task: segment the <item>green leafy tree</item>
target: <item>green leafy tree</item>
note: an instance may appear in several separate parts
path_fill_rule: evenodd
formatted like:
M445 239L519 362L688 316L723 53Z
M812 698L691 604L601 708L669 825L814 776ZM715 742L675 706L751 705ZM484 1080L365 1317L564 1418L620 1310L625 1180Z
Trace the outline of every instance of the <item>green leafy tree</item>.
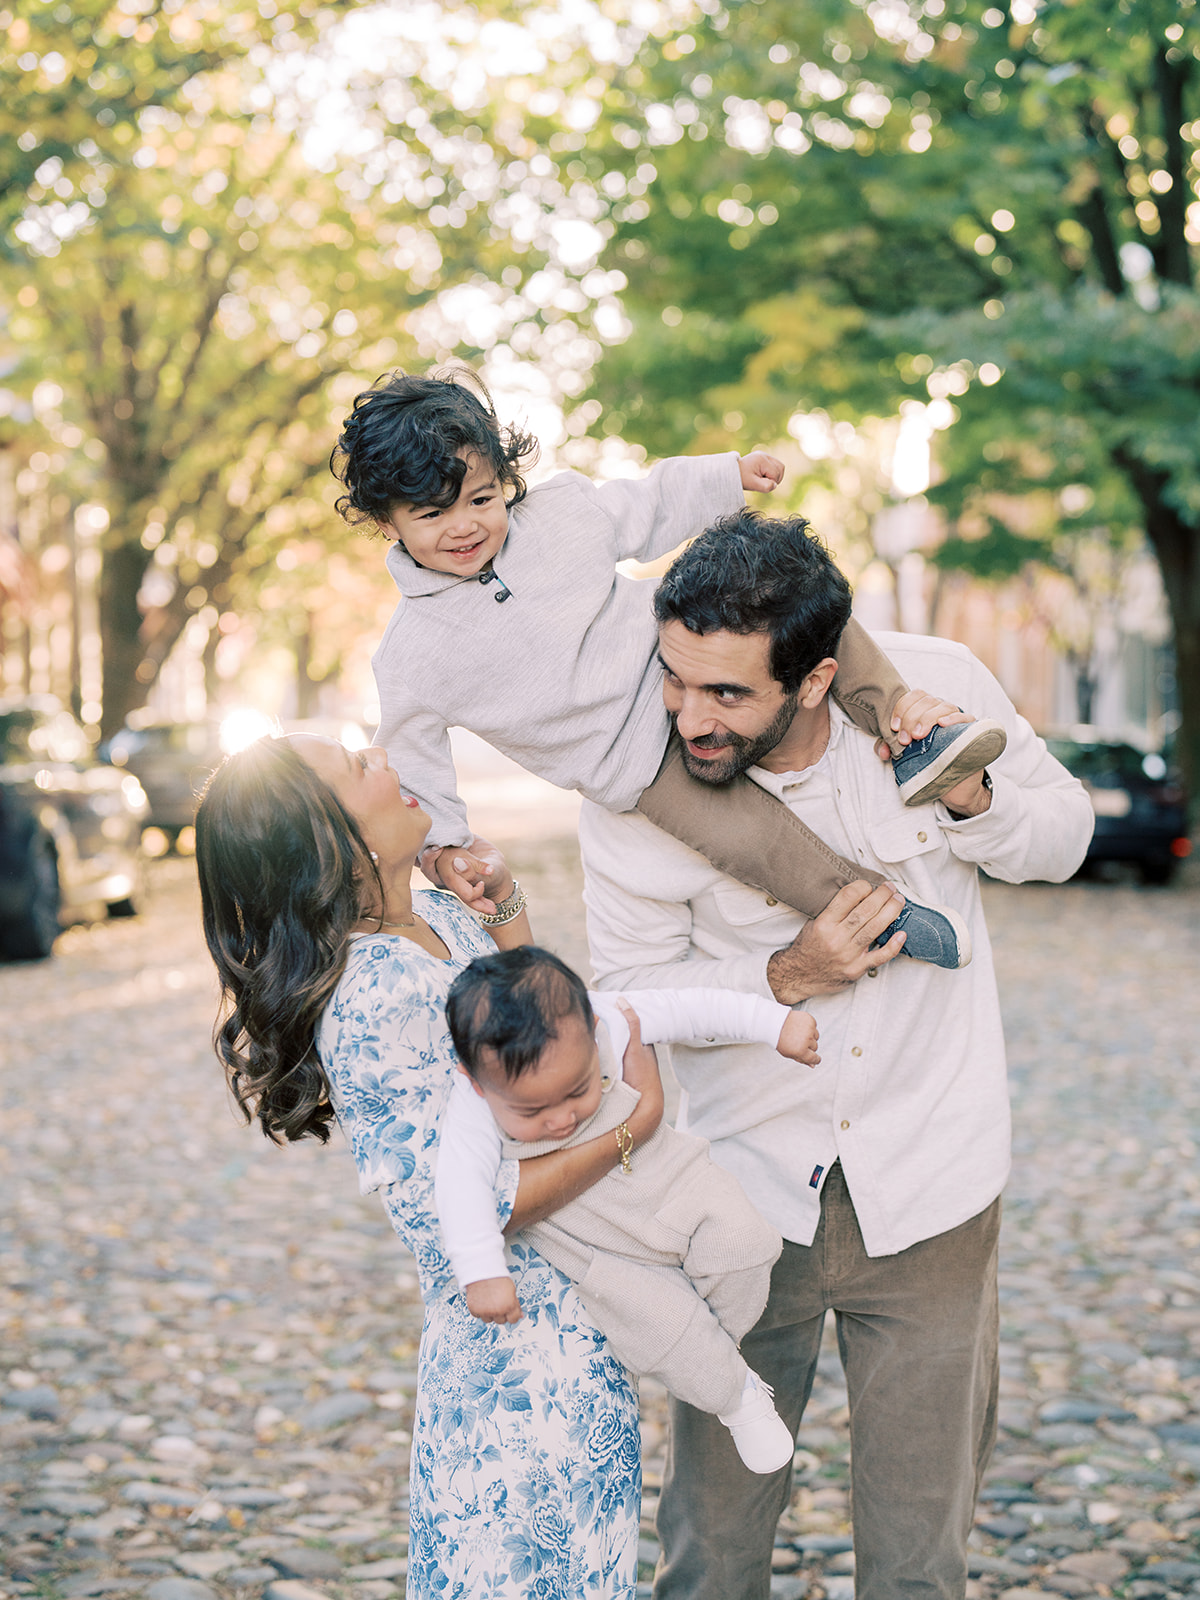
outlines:
M506 167L509 149L535 151L484 74L466 95L453 75L453 38L404 34L404 17L374 17L380 48L349 63L334 41L343 5L316 7L311 0L261 0L257 8L176 0L13 1L1 18L10 44L0 71L0 307L7 309L12 391L37 392L55 478L106 510L100 597L104 681L102 733L112 732L144 699L190 616L248 600L283 539L350 538L332 514L328 454L349 398L387 367L420 359L413 318L455 283L501 286L506 268L518 279L545 254L531 238L514 243L501 201L529 178L528 166ZM470 337L451 331L432 345L478 356ZM523 303L511 315L538 327L554 313Z
M995 496L1052 495L1083 484L1097 502L1085 525L1143 529L1161 568L1173 622L1183 720L1182 754L1194 798L1200 794L1200 307L1195 280L1200 213L1194 194L1200 127L1195 0L1007 0L816 0L800 8L780 0L702 1L686 24L661 30L613 80L588 150L595 185L612 198L611 263L625 272L632 336L606 353L589 396L605 406L604 426L661 451L781 436L792 413L823 407L835 418L893 415L906 398L951 404L957 423L939 436L940 483L932 493L956 519Z

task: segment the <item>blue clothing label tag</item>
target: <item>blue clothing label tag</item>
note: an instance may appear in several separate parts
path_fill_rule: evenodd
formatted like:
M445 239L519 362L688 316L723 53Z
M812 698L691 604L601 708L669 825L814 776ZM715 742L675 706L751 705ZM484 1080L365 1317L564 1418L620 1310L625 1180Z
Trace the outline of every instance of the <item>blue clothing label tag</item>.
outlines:
M810 1187L815 1189L819 1187L820 1179L824 1169L822 1165L816 1165L809 1180Z

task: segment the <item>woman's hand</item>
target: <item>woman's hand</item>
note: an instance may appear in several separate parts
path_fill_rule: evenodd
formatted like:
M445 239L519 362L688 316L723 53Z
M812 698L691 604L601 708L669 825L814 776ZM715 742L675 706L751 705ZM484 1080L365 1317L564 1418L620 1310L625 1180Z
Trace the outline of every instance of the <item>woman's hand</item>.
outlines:
M623 1056L623 1076L626 1083L640 1093L641 1098L627 1125L636 1147L645 1143L659 1127L664 1111L664 1093L656 1055L652 1047L641 1041L640 1018L623 997L617 1002L630 1030L630 1037Z
M819 1064L820 1058L816 1051L819 1040L816 1019L808 1011L792 1009L782 1028L776 1048L782 1056L812 1067Z
M465 1293L468 1310L480 1321L495 1323L517 1323L524 1315L512 1280L507 1274L503 1277L479 1280L469 1285Z
M422 869L431 880L455 893L472 911L494 914L497 905L512 893L513 877L500 851L486 839L473 835L467 846L431 849L421 857Z

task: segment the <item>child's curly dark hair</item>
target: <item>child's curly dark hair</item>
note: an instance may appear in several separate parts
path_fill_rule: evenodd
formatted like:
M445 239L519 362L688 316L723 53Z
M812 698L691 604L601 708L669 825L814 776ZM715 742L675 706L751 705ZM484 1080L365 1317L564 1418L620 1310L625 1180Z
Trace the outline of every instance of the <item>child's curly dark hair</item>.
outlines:
M467 470L465 455L476 455L494 468L510 508L524 498L527 489L521 472L537 459L538 444L532 435L499 423L487 388L468 367L448 367L420 376L397 371L383 376L370 389L357 395L330 459L330 469L348 491L335 502L338 512L351 524L386 522L399 504L448 507L457 499Z

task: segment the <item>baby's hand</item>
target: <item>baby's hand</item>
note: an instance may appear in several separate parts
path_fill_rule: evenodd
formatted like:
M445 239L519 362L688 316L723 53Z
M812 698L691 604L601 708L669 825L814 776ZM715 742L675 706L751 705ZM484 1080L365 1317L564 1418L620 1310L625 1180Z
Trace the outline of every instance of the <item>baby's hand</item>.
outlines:
M469 1285L466 1291L466 1301L471 1314L483 1322L499 1323L517 1323L524 1315L511 1278L506 1276L479 1280Z
M764 451L756 450L739 459L739 469L743 490L772 493L783 477L785 470L782 462Z
M816 1051L819 1040L817 1024L811 1013L803 1010L791 1010L782 1028L777 1046L778 1052L785 1057L813 1067L819 1064L820 1058Z
M897 703L891 719L892 742L902 747L927 736L935 725L950 726L977 720L971 715L964 712L956 705L920 689L911 689ZM876 742L876 752L883 761L892 760L893 753L887 741L882 739Z

